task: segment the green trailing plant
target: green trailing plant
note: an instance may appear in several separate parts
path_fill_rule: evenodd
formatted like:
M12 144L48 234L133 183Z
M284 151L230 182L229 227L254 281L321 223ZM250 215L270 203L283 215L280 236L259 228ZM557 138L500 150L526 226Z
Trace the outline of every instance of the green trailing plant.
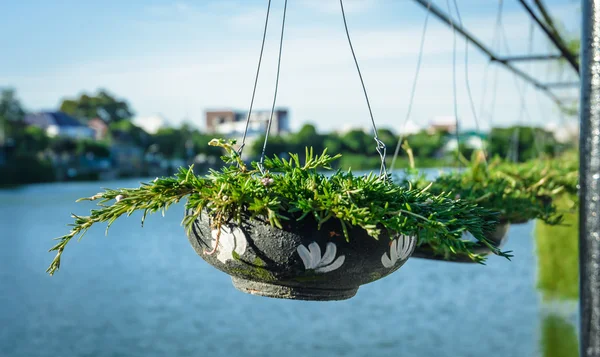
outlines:
M536 190L537 194L541 196L555 196L564 193L571 195L576 195L578 191L578 182L579 174L578 167L579 163L574 153L566 153L558 157L551 159L547 158L532 160L523 163L517 164L509 162L498 161L495 165L495 170L500 174L505 175L511 179L519 181L522 186Z
M478 151L473 154L470 162L461 157L465 167L462 171L441 174L434 182L429 182L421 175L408 181L409 187L423 188L428 187L429 192L436 194L450 193L454 198L467 200L476 203L482 207L499 212L501 223L520 223L537 218L548 224L554 225L561 223L562 217L553 201L554 196L565 190L564 177L560 178L557 170L552 170L538 162L519 164L506 162L496 158L488 163L482 151Z
M351 172L335 171L331 176L320 173L324 169L331 169L331 163L341 155L330 156L325 149L321 155L314 155L312 149L307 149L303 163L295 153L287 160L276 157L265 159L263 167L254 162L250 168L245 165L234 146L236 142L213 139L209 144L223 149L227 153L222 158L225 164L220 170L210 170L206 176L195 175L192 168L181 168L175 176L156 179L137 188L108 189L84 200L98 201L99 208L92 210L89 216L72 215L75 220L69 233L57 239L58 243L50 249L57 253L47 272L52 275L59 269L62 255L67 244L75 237L81 238L92 225L103 222L107 223L107 229L119 217L138 211L143 211L142 224L148 213L166 210L174 204L186 198L186 214L182 223L188 231L202 213L208 214L215 229L230 222L237 223L253 219L266 221L276 227L284 229L289 221L313 217L318 227L330 220L336 220L345 238L349 240L348 229L353 226L363 228L373 239L378 239L383 231L393 234L416 235L421 242L433 242L445 252L465 254L478 262L483 262L485 257L471 252L474 242L467 242L460 239L467 230L482 244L487 245L494 253L509 258L509 252L503 252L492 246L484 235L496 228L498 214L465 200L454 200L446 194L435 195L421 189L411 189L394 184L389 178L375 175L356 176Z

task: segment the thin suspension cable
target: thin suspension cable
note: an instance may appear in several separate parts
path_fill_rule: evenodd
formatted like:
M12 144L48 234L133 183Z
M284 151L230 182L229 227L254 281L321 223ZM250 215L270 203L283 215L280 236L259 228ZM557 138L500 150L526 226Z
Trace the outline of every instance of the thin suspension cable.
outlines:
M496 103L497 98L498 76L498 67L494 66L494 71L492 93L492 101L490 105L490 114L488 120L490 127L490 132L488 140L490 147L493 139L492 132L494 124ZM498 52L501 46L500 31L500 25L502 20L503 10L503 0L499 0L496 15L496 20L492 42L492 46L494 49L496 45Z
M267 31L271 4L271 0L268 0L268 4L267 9L263 33L260 53L254 83L251 101L245 126L242 142L238 150L239 157L241 157L245 143L246 138L252 111L256 92L257 86L261 65L264 49Z
M528 41L528 54L531 55L533 51L533 36L534 24L532 20L530 23ZM527 91L528 87L525 83L522 86L522 91L521 106L524 107L525 105L525 95ZM521 124L522 122L523 114L524 114L522 109L521 111L518 118L518 123ZM531 63L530 61L527 65L527 69L531 71Z
M544 118L546 114L545 108L539 95L538 91L535 91L536 101L538 104L540 112ZM559 116L559 120L558 125L559 128L564 126L566 129L564 112L560 106L557 106ZM551 65L548 61L545 66L545 70L544 73L546 82L549 82L550 78ZM559 141L554 138L553 153L555 157L558 153L559 145ZM549 39L546 39L546 44L547 42L549 48L551 45Z
M386 151L386 147L384 143L379 139L376 126L367 92L360 69L353 47L350 36L348 28L343 4L343 0L340 0L340 6L344 24L345 30L349 44L359 77L366 101L368 108L374 132L374 139L376 142L376 149L380 156L381 160L380 176L384 176L387 180L387 171L385 161Z
M485 109L484 109L487 97L488 83L489 70L491 66L491 62L488 61L484 70L483 78L481 86L481 93L482 93L479 105L479 112L482 118L486 116L485 113L486 115Z
M409 121L411 115L416 89L417 84L421 66L428 23L430 12L429 10L431 5L431 1L428 1L428 4L423 27L421 36L420 45L417 62L416 70L412 85L407 113L402 127L402 132L397 143L391 165L390 170L390 174L394 169L396 160L400 150L402 142L406 136L404 132Z
M542 157L542 149L543 147L540 142L540 133L533 128L532 127L533 133L534 145L536 152L537 150L538 157ZM529 33L528 46L529 55L533 54L534 35L534 31L535 27L533 18L530 23ZM528 70L533 72L531 62L528 65ZM527 84L524 84L524 89L530 88ZM525 94L525 90L524 90L523 94Z
M450 24L452 30L453 36L453 53L452 60L453 68L452 66L453 89L454 110L455 122L455 136L457 145L456 149L457 153L457 159L460 155L459 127L458 110L457 92L456 69L456 56L457 52L456 37L456 30L452 21ZM448 6L449 16L452 16L452 11L449 0L446 0L447 8ZM456 160L460 163L462 162L461 160Z
M523 115L525 115L529 122L532 123L532 118L526 105L525 94L523 90L527 88L527 84L524 82L522 86L519 83L517 76L513 74L513 80L515 87L517 90L518 94L521 99L521 103L518 122L520 122ZM506 52L510 55L510 50L508 40L508 36L506 35L506 31L502 22L500 24L501 32ZM538 145L535 142L536 138L534 137L534 145Z
M287 0L285 0L284 5L282 22L278 56L276 78L274 93L271 111L269 120L266 132L261 155L260 160L258 166L261 172L264 172L263 166L266 149L267 144L272 122L275 109L279 81L283 41L286 16L287 8Z
M494 67L494 73L492 91L492 101L490 107L489 126L490 124L490 136L489 141L491 142L492 138L491 137L491 133L493 129L495 118L495 111L497 99L498 77L498 67Z
M465 72L465 80L467 92L471 110L475 121L476 130L479 135L480 132L480 127L471 90L469 76L469 67L468 63L469 53L469 40L465 37L465 54L464 58ZM461 28L463 27L463 24L458 5L457 0L453 0L456 12L458 21ZM487 164L487 153L484 146L482 145L485 163Z

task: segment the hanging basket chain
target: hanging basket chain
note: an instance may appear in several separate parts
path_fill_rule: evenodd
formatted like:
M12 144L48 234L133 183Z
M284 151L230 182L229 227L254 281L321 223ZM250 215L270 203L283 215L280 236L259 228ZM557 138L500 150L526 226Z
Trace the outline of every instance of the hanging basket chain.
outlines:
M271 0L268 0L268 2L265 21L262 40L260 53L254 83L251 101L246 121L242 142L237 152L241 158L243 150L244 149L250 120L256 93L257 85L258 80L261 66L265 43L268 25L271 4Z
M340 0L340 5L344 26L348 41L356 67L365 97L372 125L374 132L374 139L376 143L376 149L379 154L381 159L380 176L387 178L387 170L385 162L386 150L386 146L379 138L371 107L366 88L364 82L357 59L354 50L348 28L343 4L343 0Z
M279 49L277 65L276 77L274 93L271 111L266 131L262 150L260 160L258 164L259 169L264 175L264 166L263 166L266 150L266 148L274 114L276 102L280 73L280 69L282 53L282 49L284 34L285 22L286 18L287 6L288 1L285 0L284 5L282 21Z
M406 136L404 132L410 118L412 112L412 108L416 91L416 87L418 82L422 60L427 29L428 25L428 21L430 13L431 1L428 1L426 14L422 31L419 52L418 54L416 70L412 85L408 107L407 113L402 127L402 132L397 143L392 160L390 168L390 173L393 172L399 151L404 140Z

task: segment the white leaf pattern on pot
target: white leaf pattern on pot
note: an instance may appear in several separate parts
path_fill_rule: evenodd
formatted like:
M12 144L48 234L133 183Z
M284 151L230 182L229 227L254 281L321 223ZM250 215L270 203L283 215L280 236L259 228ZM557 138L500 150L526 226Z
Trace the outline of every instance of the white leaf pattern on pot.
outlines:
M345 260L345 256L342 255L336 258L337 248L335 244L331 242L327 242L325 253L321 257L321 250L319 246L316 242L313 242L308 245L308 248L303 245L298 246L297 251L304 264L306 270L313 270L318 273L326 273L337 269L342 266Z
M416 237L402 235L398 238L391 241L390 248L389 258L386 252L383 254L381 260L382 263L385 268L391 268L396 265L399 260L402 261L408 259L413 250L414 246L416 242Z
M232 227L223 225L220 229L221 229L219 240L219 245L217 248L217 259L223 263L234 259L233 254L234 250L240 256L247 250L247 240L245 234L239 227L235 226ZM218 229L212 229L211 234L212 238L211 243L211 247L214 248L217 240Z

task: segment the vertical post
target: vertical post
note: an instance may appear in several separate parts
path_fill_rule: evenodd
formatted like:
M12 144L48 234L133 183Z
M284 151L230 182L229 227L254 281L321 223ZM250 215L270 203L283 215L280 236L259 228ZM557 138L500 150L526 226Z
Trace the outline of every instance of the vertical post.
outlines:
M581 75L580 128L580 207L579 231L580 269L580 357L600 357L600 0L582 0Z

